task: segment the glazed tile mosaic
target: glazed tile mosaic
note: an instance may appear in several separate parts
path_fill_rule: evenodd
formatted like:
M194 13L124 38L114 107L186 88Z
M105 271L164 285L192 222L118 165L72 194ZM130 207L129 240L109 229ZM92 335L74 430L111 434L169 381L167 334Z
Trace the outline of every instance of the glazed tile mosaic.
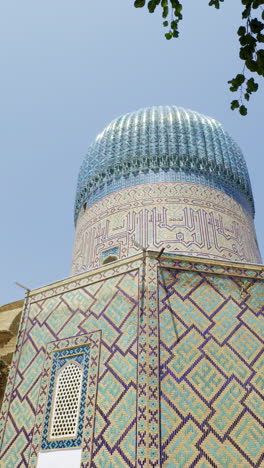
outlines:
M106 250L102 252L101 259L103 263L109 256L113 256L118 258L119 256L119 248L117 247L113 247L111 248Z
M5 467L28 466L36 466L37 453L40 449L42 428L45 414L45 403L48 396L49 382L49 374L51 370L54 350L76 347L86 344L90 346L89 370L88 384L82 441L82 468L104 466L103 461L106 455L110 466L116 459L115 466L135 466L135 447L137 384L137 335L138 313L138 268L125 273L112 275L107 279L99 281L92 277L87 281L85 286L75 289L74 280L64 293L56 294L46 299L37 300L37 296L32 296L25 312L23 326L21 330L17 353L13 362L3 410L7 416L6 423L3 413L1 421L4 434L2 449L2 459Z
M79 216L76 228L72 267L72 275L98 266L104 261L104 251L116 251L119 258L124 258L134 254L140 250L138 244L145 248L160 250L163 246L166 251L233 261L260 263L261 259L255 235L254 223L250 215L233 199L215 189L192 183L171 183L143 184L119 191L108 196L94 204L91 208L82 211Z
M209 467L242 468L263 466L263 413L263 348L264 272L262 267L198 260L171 255L157 260L157 253L149 252L130 260L126 259L98 270L32 293L25 311L16 355L13 362L1 418L1 427L3 431L2 458L5 467L36 466L38 450L45 446L46 413L55 354L89 345L89 367L82 441L82 468L159 467Z
M172 259L171 268L167 261L159 271L160 358L161 416L161 435L162 467L191 467L196 466L236 468L257 467L263 466L264 460L264 407L263 392L260 387L256 388L255 377L256 369L263 365L264 311L264 282L257 280L199 272L178 270ZM261 411L255 410L258 405Z
M80 169L77 188L75 211L75 222L84 203L97 200L109 194L127 187L141 183L161 182L164 174L167 182L177 181L188 182L193 178L192 182L213 187L234 197L239 203L242 203L254 214L254 205L250 182L245 162L241 150L223 128L221 124L214 119L205 116L193 111L173 106L154 106L124 115L110 123L96 139L95 143L91 145ZM139 180L134 180L135 175Z

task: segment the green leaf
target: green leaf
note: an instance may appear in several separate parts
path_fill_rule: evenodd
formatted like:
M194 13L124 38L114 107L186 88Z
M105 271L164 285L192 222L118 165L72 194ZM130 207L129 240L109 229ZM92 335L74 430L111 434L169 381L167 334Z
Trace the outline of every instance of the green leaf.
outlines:
M149 13L153 13L154 12L157 5L156 5L155 1L151 0L148 2L148 7Z
M257 40L259 43L263 43L264 41L264 35L260 33L258 34L257 35Z
M245 80L245 76L242 74L238 74L235 78L227 82L231 84L230 89L233 92L237 91L239 87L243 84Z
M251 31L256 34L256 33L260 33L263 29L264 28L264 24L261 22L256 18L253 18L249 23Z
M212 0L209 2L209 6L215 6L216 9L219 9L220 7L220 5L219 0Z
M167 27L169 23L167 22L169 21L164 21L163 24L164 27Z
M246 94L245 92L244 97L248 102L250 98L250 96L247 92Z
M243 116L247 115L247 108L243 105L241 105L239 109L240 114Z
M145 6L145 0L135 0L134 5L136 8L141 8Z
M257 42L254 36L250 34L246 34L242 36L241 36L239 40L240 44L243 46L249 46L249 47L252 52L253 53Z
M257 51L257 56L264 59L264 49L261 49Z
M243 84L245 80L245 76L242 74L238 74L235 79L237 84L238 84L238 86L242 85Z
M239 107L239 103L238 100L233 100L231 103L231 109L234 110Z
M244 26L240 26L237 32L238 35L241 36L245 35L246 31L246 28Z
M256 72L258 68L256 61L252 60L246 60L245 63L246 67L252 72Z
M165 38L168 40L169 40L173 37L172 32L169 32L165 34Z
M231 84L230 89L230 91L234 92L237 91L239 85L237 84L236 83L235 79L231 79L233 80L229 80L228 83Z
M176 8L174 11L175 18L176 17L179 19L177 21L181 20L183 17L181 13L177 12Z
M256 92L258 89L258 83L255 82L254 78L250 78L247 82L247 93L251 94L252 92Z
M260 49L259 51L258 49L256 56L257 54L257 68L256 72L260 75L264 75L264 49Z
M182 10L182 4L178 3L177 4L175 7L175 11L178 13L176 14L180 14L180 13Z
M250 46L246 45L248 46L242 47L241 46L240 51L239 55L242 60L251 60L252 58L253 53L254 51L254 47L253 50Z
M165 18L168 16L169 11L168 7L164 7L163 10L162 17Z
M250 6L248 5L244 10L242 13L242 18L245 19L246 19L250 16L251 10ZM243 4L243 1L242 2Z
M255 10L256 9L261 5L264 3L263 0L254 0L252 6Z

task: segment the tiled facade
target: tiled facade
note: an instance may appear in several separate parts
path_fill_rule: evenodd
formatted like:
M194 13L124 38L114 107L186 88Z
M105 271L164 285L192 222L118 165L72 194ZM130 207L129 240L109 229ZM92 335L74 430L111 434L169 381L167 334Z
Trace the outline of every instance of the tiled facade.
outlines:
M242 468L264 467L264 407L263 403L264 371L264 274L254 228L254 204L247 168L239 148L216 120L173 106L159 106L140 110L116 119L96 138L81 166L77 189L75 211L76 231L72 268L73 277L28 293L24 305L16 349L11 367L0 419L2 467L7 468L47 466L46 461L66 460L66 453L73 455L76 468Z
M139 245L148 249L159 250L163 247L169 252L186 254L233 261L239 261L253 263L260 263L261 259L256 239L253 218L242 206L229 196L218 190L198 184L181 182L159 183L140 185L118 191L105 197L88 208L82 210L77 221L72 266L72 275L99 266L102 262L106 252L114 251L118 258L124 258L139 252Z
M264 418L263 395L263 347L264 267L170 255L158 257L156 252L146 252L31 292L26 302L15 355L13 360L1 416L2 450L2 463L5 468L36 466L37 454L40 448L54 352L88 345L90 350L82 439L82 468L162 467L167 468L208 467L242 468L263 466L263 428Z
M23 307L23 300L4 305L0 307L0 409L1 411L2 402L4 395L10 365L12 361L13 354L15 350L18 330L22 311Z

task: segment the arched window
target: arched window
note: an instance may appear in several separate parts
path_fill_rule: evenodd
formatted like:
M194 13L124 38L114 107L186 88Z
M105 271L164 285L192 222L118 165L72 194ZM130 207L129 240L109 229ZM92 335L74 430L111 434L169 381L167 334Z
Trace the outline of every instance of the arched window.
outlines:
M84 414L85 416L86 395L88 379L89 367L90 345L87 344L69 348L56 349L49 358L51 359L50 366L49 383L42 434L41 450L54 450L59 448L79 447L82 441Z
M74 360L69 360L58 372L56 378L53 406L49 435L50 440L65 438L73 438L77 436L80 404L82 389L83 369L81 365Z
M102 263L105 264L118 260L117 256L110 255L104 259Z
M119 247L113 247L109 249L102 252L101 257L101 263L104 264L105 264L118 260L119 256Z

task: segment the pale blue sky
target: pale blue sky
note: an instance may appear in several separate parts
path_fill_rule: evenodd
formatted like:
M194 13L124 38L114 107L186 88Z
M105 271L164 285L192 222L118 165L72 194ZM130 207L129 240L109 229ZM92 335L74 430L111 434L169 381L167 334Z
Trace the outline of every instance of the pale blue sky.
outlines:
M252 98L248 117L243 118L229 109L230 95L226 82L243 68L237 57L238 45L235 33L240 23L241 11L240 1L226 1L220 11L207 7L207 0L188 0L185 7L180 40L164 40L160 14L150 15L146 11L134 9L132 0L109 0L90 2L86 0L47 0L43 2L10 0L0 5L0 61L1 65L0 84L0 138L1 164L0 178L1 201L1 305L22 298L25 294L13 282L18 281L31 289L69 276L74 233L73 214L76 180L80 164L89 145L106 124L119 115L145 106L157 104L173 104L196 110L219 120L242 148L248 165L255 198L257 237L264 258L263 183L263 132L264 102L263 81L259 92Z

